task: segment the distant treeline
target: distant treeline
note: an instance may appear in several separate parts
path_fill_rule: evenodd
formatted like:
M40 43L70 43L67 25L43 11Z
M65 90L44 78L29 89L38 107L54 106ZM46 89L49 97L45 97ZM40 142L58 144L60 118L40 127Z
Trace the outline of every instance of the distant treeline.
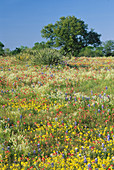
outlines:
M109 40L105 42L101 42L100 38L101 36L101 34L99 34L92 29L89 32L88 27L88 25L84 23L84 21L80 19L78 19L74 16L69 16L65 17L61 17L59 21L58 21L54 24L49 24L46 26L41 30L41 36L44 38L46 38L47 42L41 41L43 42L36 42L31 50L39 50L48 48L49 49L57 49L62 55L67 56L73 56L77 57L84 56L89 56L93 57L100 56L114 56L114 40ZM4 45L1 41L0 44L0 55L14 55L24 52L29 48L25 46L17 47L16 48L16 49L11 51L9 48L4 49Z
M86 56L87 57L93 57L100 56L98 57L106 56L106 57L110 56L114 56L114 42L113 40L109 40L105 42L102 42L102 43L99 47L95 47L89 46L82 48L79 53L76 57ZM29 48L26 46L17 47L13 50L11 50L8 48L4 48L4 44L0 42L0 55L5 56L10 55L8 56L15 55L22 53L26 53L27 50L31 51L31 53L37 50L37 51L42 50L48 48L52 49L51 48L53 47L49 47L46 43L42 41L43 42L36 42L33 47L34 48ZM71 57L71 54L69 53L65 55ZM59 48L58 51L59 52L61 53L61 51ZM56 49L57 51L57 48Z

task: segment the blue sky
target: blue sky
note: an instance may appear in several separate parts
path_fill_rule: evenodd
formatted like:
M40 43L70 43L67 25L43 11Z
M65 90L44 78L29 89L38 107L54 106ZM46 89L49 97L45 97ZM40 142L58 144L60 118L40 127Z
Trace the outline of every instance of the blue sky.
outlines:
M101 41L112 40L114 40L114 0L0 0L0 40L5 46L5 48L10 48L11 50L21 46L21 45L31 47L33 47L34 43L38 42L45 41L45 39L41 37L41 29L45 26L51 23L55 23L60 17L65 16L74 16L82 20L87 24L88 24L88 29L93 28L96 32L101 34Z

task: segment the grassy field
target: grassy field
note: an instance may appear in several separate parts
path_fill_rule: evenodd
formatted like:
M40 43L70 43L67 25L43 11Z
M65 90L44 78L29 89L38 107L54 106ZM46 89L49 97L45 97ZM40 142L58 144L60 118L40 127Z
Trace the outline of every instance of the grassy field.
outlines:
M72 58L68 63L70 64L51 66L45 65L38 66L26 61L22 61L15 57L0 57L0 169L5 170L28 170L32 169L53 170L100 170L105 169L110 170L114 169L114 107L113 109L114 101L114 58L110 57L94 58Z

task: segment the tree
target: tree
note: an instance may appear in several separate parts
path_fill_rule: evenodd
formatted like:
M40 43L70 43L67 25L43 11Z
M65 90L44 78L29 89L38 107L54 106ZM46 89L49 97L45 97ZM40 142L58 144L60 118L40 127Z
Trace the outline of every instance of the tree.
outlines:
M88 32L87 36L86 33L84 38L86 41L86 46L91 45L95 46L93 47L97 47L101 44L100 37L101 35L96 33L95 31L94 33L94 29L91 29L90 32Z
M103 51L105 56L114 56L114 40L109 40L103 43Z
M21 51L23 51L29 48L26 46L22 46L20 47Z
M21 46L20 48L18 47L17 46L14 51L13 49L11 52L12 55L14 55L18 54L22 52L27 52L25 51L29 48L26 46Z
M97 46L101 44L100 37L101 35L93 31L93 28L89 33L88 30L88 25L84 23L85 22L81 20L76 18L75 16L69 16L67 17L61 17L59 21L58 21L54 24L49 24L42 29L41 32L42 37L46 38L48 40L46 44L47 44L51 47L59 47L61 52L65 55L68 54L75 56L79 53L81 49L88 46L88 45Z
M21 48L16 47L16 49L12 51L11 52L12 55L15 55L20 53L21 52Z
M38 43L40 42L36 42L33 47L32 49L35 50L43 49L48 47L48 46L43 40L42 42Z
M1 41L0 44L0 55L4 55L4 48L3 50L4 45Z

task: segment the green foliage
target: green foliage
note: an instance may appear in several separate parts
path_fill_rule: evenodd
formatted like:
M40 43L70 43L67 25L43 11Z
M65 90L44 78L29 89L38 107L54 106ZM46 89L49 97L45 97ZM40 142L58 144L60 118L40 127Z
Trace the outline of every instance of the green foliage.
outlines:
M21 51L21 49L16 47L16 49L11 51L11 54L14 55L19 54Z
M29 48L25 49L25 50L20 52L20 55L27 54L28 55L35 56L39 53L38 52L37 50L30 49L32 48Z
M93 48L95 47L87 46L89 47L82 48L78 56L80 57L83 56L88 57L92 57L103 56L103 47L99 47Z
M85 38L87 46L88 45L93 45L95 47L99 46L101 44L100 37L102 35L100 35L95 32L94 33L94 29L91 29L90 33L89 31Z
M4 50L3 49L4 45L1 41L0 44L0 55L4 55Z
M103 43L103 48L105 49L103 49L105 57L106 56L114 56L114 40L109 40Z
M49 24L46 26L41 30L42 36L48 40L47 43L50 47L59 47L63 55L69 54L73 56L77 56L82 48L86 47L89 45L96 46L100 45L101 41L100 40L100 35L93 31L93 29L92 28L90 32L87 31L88 27L82 20L78 19L74 16L70 16L66 17L61 17L59 21L58 21L53 25L54 24Z
M82 48L78 56L80 57L82 56L91 57L89 56L94 57L94 52L93 47L84 47L86 48Z
M42 42L38 43L40 42L36 42L33 47L32 49L35 50L37 50L46 48L50 47L43 41Z
M26 46L22 46L20 47L21 51L23 51L29 48Z
M61 59L62 61L62 56L59 52L59 51L55 49L51 49L47 48L46 49L42 49L38 51L37 56L35 56L33 61L35 65L38 64L51 65L60 63Z
M11 54L11 52L9 48L6 48L5 47L4 52L6 56L10 56Z
M27 62L32 63L34 59L34 57L38 55L38 50L33 50L30 48L28 48L24 50L17 54L16 53L16 58L22 61L29 61Z
M16 47L16 49L11 51L12 56L13 55L16 55L22 52L23 52L29 48L26 46L21 46L20 48Z
M95 57L100 56L102 57L103 55L104 57L103 48L101 45L100 47L96 47L94 52L95 56Z

